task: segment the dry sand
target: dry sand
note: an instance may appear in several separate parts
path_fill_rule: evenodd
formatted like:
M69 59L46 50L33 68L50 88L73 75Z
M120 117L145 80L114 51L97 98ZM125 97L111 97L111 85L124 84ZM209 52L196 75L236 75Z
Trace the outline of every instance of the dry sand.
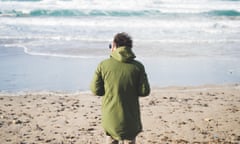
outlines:
M140 98L143 125L144 131L137 136L137 144L186 143L240 143L240 85L237 84L233 85L210 86L190 87L181 87L153 88L150 97ZM43 92L23 92L19 93L0 93L0 143L3 144L64 144L104 144L105 136L101 126L101 97L96 97L89 93L71 93Z

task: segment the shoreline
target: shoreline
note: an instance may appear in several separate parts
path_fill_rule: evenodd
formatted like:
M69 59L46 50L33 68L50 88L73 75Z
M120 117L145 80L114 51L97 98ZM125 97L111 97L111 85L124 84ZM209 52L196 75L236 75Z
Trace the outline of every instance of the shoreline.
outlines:
M0 90L0 97L5 95L12 96L21 96L30 94L31 95L42 95L49 94L57 96L66 95L75 96L83 94L92 95L92 94L91 90L77 90L73 91L63 90L30 90L14 91ZM235 83L217 84L212 84L194 85L179 85L161 86L153 86L152 85L151 90L155 92L156 91L161 92L172 90L191 90L189 91L199 90L218 89L222 87L240 87L240 81L239 83L235 82Z
M208 85L188 87L182 86L175 86L159 88L153 88L149 97L140 98L141 111L143 128L143 132L138 135L137 139L137 143L141 144L180 143L236 143L240 141L240 84L232 84L228 85ZM0 141L6 144L21 143L74 143L99 144L104 143L105 138L103 130L101 126L101 97L94 96L89 92L78 92L74 93L60 92L48 92L30 92L8 93L0 93Z

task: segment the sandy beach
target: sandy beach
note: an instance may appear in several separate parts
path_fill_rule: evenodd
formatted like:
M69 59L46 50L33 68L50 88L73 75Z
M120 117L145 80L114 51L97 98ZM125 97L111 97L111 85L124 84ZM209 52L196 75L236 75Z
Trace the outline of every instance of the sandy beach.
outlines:
M138 135L136 144L184 143L240 143L240 85L234 84L232 85L209 85L194 87L175 87L153 88L150 97L140 98L142 120L143 126L143 132ZM17 93L0 93L0 142L6 144L48 144L104 144L105 136L101 126L101 97L94 96L89 92L70 93L54 92L21 92Z

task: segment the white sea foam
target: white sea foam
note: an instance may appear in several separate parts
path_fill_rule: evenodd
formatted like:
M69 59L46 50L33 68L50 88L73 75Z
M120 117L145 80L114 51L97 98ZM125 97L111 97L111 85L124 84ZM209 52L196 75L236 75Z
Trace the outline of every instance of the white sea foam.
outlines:
M158 28L165 29L163 28L176 29L182 29L209 28L213 28L217 29L218 28L222 30L222 28L232 28L238 30L239 30L240 26L240 21L236 20L228 20L224 19L216 20L210 20L206 21L207 19L198 20L194 19L171 20L163 19L150 19L146 18L143 22L143 19L141 18L124 19L118 20L117 18L105 19L95 18L97 19L81 18L68 18L66 23L66 18L49 18L45 19L41 18L24 18L18 19L16 22L16 19L8 18L2 18L0 21L2 25L15 25L13 24L20 26L22 25L27 26L57 26L55 27L68 26L75 27L79 26L87 28L95 27L106 28L104 27L113 28L125 27L134 28Z
M12 17L0 17L0 24L1 29L0 34L0 42L4 44L14 44L24 48L25 53L33 55L64 57L83 57L78 55L73 54L65 55L62 47L66 47L70 50L77 47L80 49L92 43L100 43L91 47L103 47L112 40L113 34L117 32L126 31L130 33L134 38L134 42L139 43L144 45L153 43L164 44L214 44L214 43L223 45L231 43L235 46L235 43L239 43L240 23L240 19L238 16L234 17L207 17L203 15L194 14L197 13L208 12L212 10L234 10L236 13L240 8L238 2L220 1L213 1L205 0L201 1L193 0L190 1L186 0L135 0L123 1L117 0L113 1L105 0L101 1L95 0L90 1L82 0L57 1L53 0L42 0L44 1L34 2L0 1L0 5L1 11L19 11L27 15L33 10L56 10L60 9L79 10L84 13L90 13L95 10L102 12L108 12L114 10L120 10L120 12L127 10L132 12L137 11L143 12L145 11L164 13L161 17L149 16L142 16L123 17L115 15L110 16L106 15L102 17L95 16L91 17L87 16L75 17L54 17L49 16L23 17L18 18ZM190 14L185 17L183 13ZM54 52L52 47L55 47Z
M240 11L240 7L239 6L240 2L219 1L215 1L205 0L201 1L191 0L192 1L187 0L181 1L183 0L169 0L171 1L166 0L162 1L150 0L130 0L126 1L118 0L113 1L105 0L93 0L89 1L85 0L61 1L55 0L42 0L44 1L35 2L23 1L25 2L11 1L0 1L0 8L3 10L15 10L22 11L27 13L31 10L40 9L47 9L51 10L56 9L69 9L92 10L140 10L153 9L168 13L193 13L206 12L212 10L236 10Z
M23 48L24 53L29 54L27 55L40 56L47 56L54 57L69 58L74 58L87 59L96 58L96 57L100 58L104 58L104 56L88 55L77 55L71 54L73 55L61 54L52 53L44 52L36 52L29 50L29 48L23 45L17 44L5 44L4 47L14 47Z

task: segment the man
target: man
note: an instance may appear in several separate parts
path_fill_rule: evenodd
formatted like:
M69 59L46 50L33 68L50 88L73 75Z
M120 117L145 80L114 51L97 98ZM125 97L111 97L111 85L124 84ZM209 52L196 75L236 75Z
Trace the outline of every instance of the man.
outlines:
M102 125L106 133L107 137L107 144L116 144L120 143L127 144L135 144L135 139L138 133L142 131L142 126L140 116L139 96L147 96L150 92L150 88L146 73L143 65L139 62L135 60L135 56L132 50L132 39L128 34L123 32L124 33L119 33L114 36L114 40L110 46L111 52L110 58L103 61L99 64L95 72L93 80L91 84L91 90L95 95L102 96Z

